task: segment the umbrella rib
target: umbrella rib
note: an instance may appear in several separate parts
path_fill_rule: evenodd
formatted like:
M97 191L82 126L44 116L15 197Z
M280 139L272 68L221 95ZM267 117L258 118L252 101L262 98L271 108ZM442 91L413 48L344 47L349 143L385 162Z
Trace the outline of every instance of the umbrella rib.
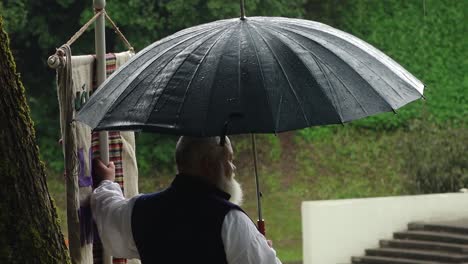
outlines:
M390 57L386 55L381 51L364 41L348 33L329 26L321 23L315 22L313 27L308 26L306 22L310 23L313 21L308 21L300 19L290 19L298 22L293 24L289 21L281 21L285 24L296 26L303 28L319 31L338 38L344 39L338 36L331 33L339 33L349 38L346 41L354 46L359 47L359 43L372 51L367 53L379 61L375 56L382 56L383 61L382 64L386 65L387 68L391 68L395 70L390 70L402 79L404 79L400 77L405 77L407 82L412 83L413 87L419 91L417 88L419 80L417 79L410 73ZM399 76L398 72L399 73L404 76Z
M252 36L252 34L250 30L250 26L247 26L248 30L249 36L253 44L257 62L260 70L260 74L262 79L262 87L266 97L267 98L267 102L270 110L272 122L273 122L273 126L275 126L275 131L274 129L275 134L277 133L277 129L275 120L272 107L271 106L271 101L265 85L265 81L262 64L261 64L258 53L257 46Z
M133 56L126 64L126 67L122 67L117 69L112 75L116 75L121 71L126 68L130 65L134 63L137 59L142 57L142 56L150 51L151 51L152 47L159 45L166 42L171 41L177 38L183 37L195 32L188 32L174 37L166 40L167 39L162 39L159 41L154 43L143 50L139 52L137 56ZM200 30L194 31L196 32L199 33L197 32L204 31L198 35L200 35L208 31L210 31L203 28L198 29ZM179 42L175 45L170 47L171 48L180 44L192 38L188 38L183 40ZM167 48L162 54L165 54L168 50ZM99 90L95 92L97 92L101 90L100 88ZM109 78L106 80L110 80Z
M186 100L186 96L188 93L190 89L192 83L196 75L198 75L198 71L201 65L204 61L208 54L211 50L218 42L222 37L223 36L227 34L230 30L227 30L221 34L220 35L204 54L202 59L198 65L197 66L189 82L186 87L183 99L183 101L179 107L177 115L179 117L182 110Z
M401 95L398 90L395 90L393 86L388 83L388 81L383 78L378 74L369 65L365 63L356 56L345 49L331 42L327 42L335 47L340 49L345 52L358 61L359 61L361 65L362 65L368 69L372 72L389 87L402 99L404 100L404 99ZM307 37L290 29L289 29L284 28L287 30L294 33L299 34L305 37ZM321 44L316 42L318 44L326 49L328 48ZM361 49L360 48L352 43L348 42L349 43L359 49ZM332 35L327 32L323 32L326 34ZM402 78L396 74L401 80ZM372 57L378 61L375 57L371 56ZM313 33L310 34L314 35ZM390 70L390 71L394 72L391 70Z
M163 69L177 54L175 54L172 58L168 60L164 67L163 67L153 75L150 83L152 83L157 76ZM128 97L131 93L132 92L129 92L121 99L119 103L113 106L109 111L111 111L117 107L120 103L124 101L124 99ZM148 75L144 78L139 80L136 84L132 90L132 91L136 89L140 83L147 79L146 78L150 77L150 75ZM140 100L145 96L145 93L142 93L138 98L135 104L136 106ZM150 66L152 64L151 62Z
M398 90L394 89L394 87L388 83L388 81L383 78L378 74L367 64L363 62L356 56L345 49L331 42L327 42L335 47L340 49L348 54L355 59L360 62L360 64L367 68L368 69L372 72L389 87L395 92L397 96L404 100L404 99L398 91ZM302 36L306 38L311 39L306 36L289 27L282 25L280 25L282 28L288 31ZM404 79L402 78L387 66L379 61L375 57L368 53L374 59L382 64L401 79ZM320 31L322 32L342 40L346 42L347 41L343 39L324 31ZM358 49L363 50L358 46L354 45L354 43L348 42L347 43L354 46ZM315 41L313 41L324 48L328 50L328 48L323 45L322 44ZM316 34L310 33L311 35L315 35ZM391 105L392 109L394 108ZM311 30L315 30L317 29L313 29ZM405 73L399 72L403 74ZM409 78L405 75L405 77ZM310 28L306 28L309 29L310 31Z
M342 110L341 103L338 99L338 95L337 97L336 92L334 88L333 90L333 86L331 83L329 76L324 72L323 65L318 61L316 56L312 56L312 57L322 73L324 75L330 90L331 91L336 103L338 104L338 109L336 109L338 114L340 118L341 123L343 124L343 118L341 114L341 108ZM332 104L333 106L333 103Z
M167 89L166 90L167 86L176 74L180 68L191 55L193 53L189 53L178 66L177 68L173 73L167 82L166 82L161 94L156 101L154 105L156 105L165 93ZM203 44L210 39L210 38L221 30L217 31L215 31L215 32L208 35L205 40L201 41L196 48L193 49L192 52L196 50ZM190 47L194 44L196 43L196 42L188 46L178 53L174 58ZM163 105L159 108L164 108L168 100L166 99L163 103ZM151 116L152 111L151 112L148 116L148 120ZM154 99L154 93L153 95L153 101ZM169 64L170 60L168 63Z
M209 111L207 111L209 110L205 111L205 115L203 124L206 124L202 127L204 127L204 129L202 133L202 136L205 136L206 134L206 128L210 126L206 125L207 121L208 121L208 117ZM211 83L209 87L210 87L210 91L209 98L207 104L207 105L208 110L210 106L213 99L213 95L211 92L214 79L215 78L213 78ZM219 68L219 64L221 59L218 59L217 63L216 64L216 69L212 72L217 73ZM227 43L227 42L223 44L226 45ZM239 21L241 20L236 20Z
M288 83L288 85L300 107L302 111L304 119L306 122L309 127L310 125L310 123L308 119L304 109L302 103L299 99L295 90L292 86L288 77L283 67L276 54L265 39L263 35L256 29L254 27L254 29L259 35L267 46L273 55L281 70ZM274 129L277 130L277 127ZM279 113L278 116L279 118Z
M165 54L173 48L187 41L204 33L209 30L207 30L203 31L203 32L180 41L166 49L153 58L147 62L145 62L143 66L139 67L140 69L136 71L131 74L132 75L139 71L142 72L144 69L144 65L148 65L148 66L152 64L159 58L163 55ZM99 102L92 99L94 97L91 97L91 99L86 105L85 103L85 107L90 107L94 105L94 104ZM129 64L128 63L125 67L121 67L112 75L116 75L121 71L129 66ZM114 86L116 87L120 86L127 79L124 79ZM107 79L105 83L104 84L109 82L113 80L114 79ZM98 92L103 91L103 89L100 89L93 95L97 95ZM117 101L119 97L118 97L109 105L111 105L116 101ZM136 60L131 60L133 61L129 61L130 64ZM138 55L138 58L142 56ZM137 56L133 57L137 59ZM188 34L184 34L183 36L184 36ZM98 124L98 125L102 122L99 122ZM105 116L104 114L103 117Z
M306 50L313 56L315 61L317 60L327 68L340 82L347 90L352 96L354 99L359 105L364 112L368 115L368 113L367 111L354 94L340 77L330 68L328 64L323 61L311 50L291 38L292 41L299 45ZM275 30L276 33L283 34L279 32ZM269 27L270 29L274 30L273 28ZM389 104L392 109L393 109L390 104ZM387 104L389 103L386 100Z
M312 57L319 69L322 73L324 76L336 102L339 105L341 105L337 98L335 90L334 90L329 78L327 74L324 72L323 67L324 62L320 61L318 57L305 47L293 39L290 39L295 43L311 53ZM341 115L341 106L337 107L340 109L336 109L336 106L334 106L333 101L332 101L324 94L325 96L330 102L337 111L339 118L341 123L343 123L343 119ZM307 64L305 64L300 56L298 56L299 59L308 70L310 73L314 73L313 72ZM271 27L265 26L265 27L269 28L277 33L286 37L287 37L285 34ZM289 46L289 45L280 39L278 39L282 42L287 46ZM362 105L358 102L360 105L362 109L362 107ZM365 112L366 110L363 107L363 109Z
M149 63L144 63L149 66L156 62L159 58L168 52L173 48L178 46L184 43L189 40L199 36L206 32L207 31L203 31L202 33L196 35L178 42L165 50L161 53L151 59ZM158 72L158 73L176 56L181 53L179 53L175 55L169 60L167 62ZM119 101L121 102L131 94L132 93L128 93ZM142 80L139 80L134 89L141 83L144 79L140 79ZM113 105L120 97L118 97L109 105ZM116 108L118 106L116 105L109 109L108 112ZM137 102L145 95L144 93L138 98ZM158 76L155 74L151 82ZM146 67L141 70L142 72ZM153 97L154 99L154 95L153 93ZM98 125L101 123L100 121ZM182 51L185 50L184 48Z
M211 29L206 30L203 26L205 25L199 25L196 31L186 29L178 32L183 34L178 35L174 36L169 36L158 41L149 46L140 52L139 52L138 56L135 56L133 60L130 60L127 64L129 65L133 63L136 59L149 52L155 46L160 45L166 42L171 41L177 38L186 36L187 35L202 31L205 32L210 30ZM226 20L224 21L219 21L221 22L225 22L221 25L219 25L215 26L215 29L229 22ZM183 33L181 32L183 32L184 31L188 31ZM182 41L183 42L186 40Z
M357 60L371 71L389 87L402 99L404 100L404 98L400 95L398 91L396 91L392 85L391 85L384 79L373 70L366 64L365 64L360 60L352 54L348 52L340 47L331 43L333 45L341 49L350 55ZM331 54L335 54L328 49L328 48L314 40L313 40L302 34L293 30L288 27L282 27L282 30L283 29L290 32L294 34L297 34L312 41L318 45L329 51L330 51ZM393 106L388 102L386 98L381 95L376 89L372 89L377 95L385 101L392 110L393 111L395 110ZM313 56L317 57L318 58L313 52L305 47L301 44L294 40L292 40L296 43L313 54ZM322 61L321 62L338 78L336 73L334 73L332 69L327 64ZM339 57L335 55L337 58L349 65L349 64ZM357 74L364 80L365 80L363 76L356 71ZM347 89L352 95L355 98L354 94L346 87ZM344 86L344 82L340 79L339 80ZM367 111L364 112L367 114Z
M352 96L362 109L366 115L370 115L369 114L365 108L357 98L355 95L342 79L331 69L329 65L323 62L322 62L327 69L334 75ZM391 108L391 105L390 106Z

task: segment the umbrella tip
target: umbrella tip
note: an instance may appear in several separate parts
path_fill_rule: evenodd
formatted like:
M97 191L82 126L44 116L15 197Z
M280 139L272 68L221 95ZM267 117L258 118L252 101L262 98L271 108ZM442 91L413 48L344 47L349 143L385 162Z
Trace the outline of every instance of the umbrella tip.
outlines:
M240 8L241 16L240 18L241 20L245 20L245 9L244 0L240 0Z

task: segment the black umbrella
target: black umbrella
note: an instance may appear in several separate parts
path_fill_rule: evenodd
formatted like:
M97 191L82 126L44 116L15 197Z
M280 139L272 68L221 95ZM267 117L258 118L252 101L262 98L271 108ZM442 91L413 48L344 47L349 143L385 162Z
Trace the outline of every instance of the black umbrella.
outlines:
M179 135L204 136L216 136L228 134L255 133L275 133L319 125L342 123L382 112L392 111L412 101L422 97L424 85L396 62L369 44L349 34L321 23L299 19L275 17L242 17L222 20L182 30L145 48L112 75L90 99L78 114L77 119L89 125L95 130L138 130Z

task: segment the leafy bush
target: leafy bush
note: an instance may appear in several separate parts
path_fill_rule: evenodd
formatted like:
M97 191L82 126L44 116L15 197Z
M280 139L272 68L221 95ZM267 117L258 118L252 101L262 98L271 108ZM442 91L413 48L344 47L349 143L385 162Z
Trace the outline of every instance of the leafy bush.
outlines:
M406 138L404 142L406 153L406 159L404 167L407 174L411 189L416 193L432 193L455 192L464 187L468 187L468 130L465 128L450 128L442 130L433 125L418 122L409 129L418 131Z
M40 158L44 164L48 172L54 175L62 175L64 171L64 162L62 148L58 142L58 138L57 141L50 137L37 137L41 157Z
M310 143L317 139L323 139L330 136L331 135L336 131L336 125L329 125L331 126L313 127L302 129L297 131L297 135L301 138L306 140L306 141Z
M177 137L157 134L144 133L136 134L136 153L139 170L141 176L153 176L159 172L163 172L174 171L174 153Z
M396 1L349 0L343 5L338 5L341 21L338 22L338 27L370 43L394 59L424 83L427 87L425 94L427 99L425 103L418 101L401 109L398 115L384 114L353 123L358 126L377 129L390 129L408 125L409 120L420 117L426 109L431 123L443 124L449 121L453 123L464 123L468 114L468 79L465 74L468 69L466 56L467 52L464 12L466 8L466 1L448 0Z

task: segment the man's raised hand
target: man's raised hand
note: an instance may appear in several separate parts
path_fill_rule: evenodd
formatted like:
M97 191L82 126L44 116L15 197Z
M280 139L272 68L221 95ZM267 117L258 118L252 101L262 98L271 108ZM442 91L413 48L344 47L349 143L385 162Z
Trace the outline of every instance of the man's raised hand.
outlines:
M93 161L93 169L92 167L93 175L93 181L94 187L97 187L100 183L100 182L105 180L109 180L113 182L115 179L115 166L113 162L108 162L110 163L106 166L99 158L94 158Z

